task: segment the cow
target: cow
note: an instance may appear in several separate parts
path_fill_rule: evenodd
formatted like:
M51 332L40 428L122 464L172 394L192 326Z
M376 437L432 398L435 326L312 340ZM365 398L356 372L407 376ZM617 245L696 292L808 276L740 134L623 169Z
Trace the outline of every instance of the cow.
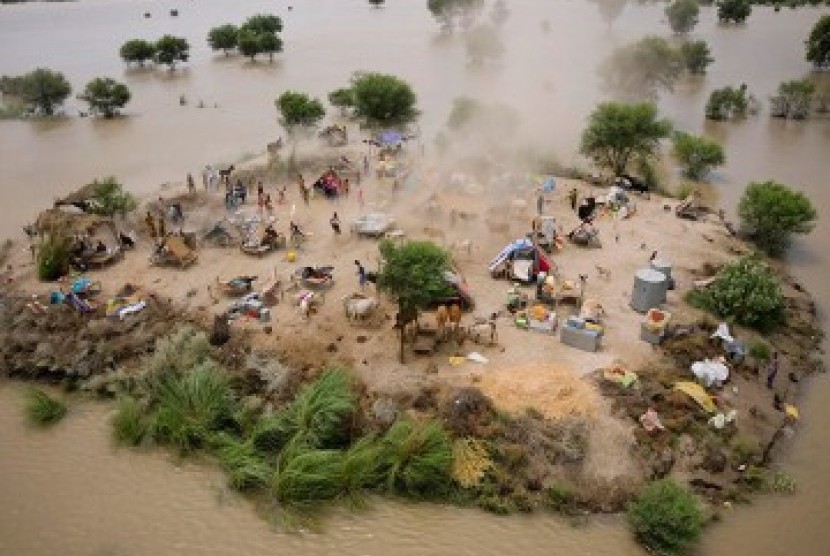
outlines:
M374 313L378 306L377 299L369 297L358 297L348 296L343 298L344 308L348 319L352 322L365 320Z

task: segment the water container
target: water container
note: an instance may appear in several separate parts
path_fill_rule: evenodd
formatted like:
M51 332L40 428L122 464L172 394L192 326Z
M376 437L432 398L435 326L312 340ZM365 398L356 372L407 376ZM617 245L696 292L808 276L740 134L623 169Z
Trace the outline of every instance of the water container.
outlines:
M635 274L634 284L632 293L631 306L634 310L645 314L651 308L659 307L666 299L666 292L668 285L668 280L663 273L651 268L638 270Z

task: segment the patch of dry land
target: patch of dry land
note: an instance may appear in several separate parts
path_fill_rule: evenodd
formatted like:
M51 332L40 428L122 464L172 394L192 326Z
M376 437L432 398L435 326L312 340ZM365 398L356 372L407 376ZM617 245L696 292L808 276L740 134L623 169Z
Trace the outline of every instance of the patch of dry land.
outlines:
M348 364L366 386L366 406L377 411L385 399L402 410L444 411L444 402L460 389L473 386L489 397L497 413L538 421L537 429L567 444L569 437L556 428L563 423L580 423L574 441L576 456L560 445L554 449L534 440L534 432L505 433L489 428L530 452L526 484L516 488L531 492L562 478L579 485L592 485L597 492L584 494L591 507L613 510L643 480L679 465L684 455L671 453L673 444L644 436L636 417L648 406L671 407L706 423L693 402L668 396L673 375L655 375L655 388L642 390L629 402L604 395L596 371L618 364L641 373L641 380L648 386L648 371L666 359L661 349L639 339L644 316L629 307L635 271L647 268L653 253L670 263L677 288L669 292L663 308L673 314L674 323L694 323L700 316L681 301L705 262L716 267L747 250L711 212L697 222L678 218L673 210L679 201L661 196L630 196L637 208L629 218L620 219L615 212L601 211L596 223L602 247L581 247L567 241L550 256L562 278L578 282L580 275L587 276L583 297L599 302L604 309L602 346L594 353L563 345L559 336L517 328L505 307L511 282L494 279L486 267L507 243L528 234L536 208L536 189L524 177L506 175L486 180L432 168L417 158L408 162L414 170L405 181L363 176L360 186L352 179L351 193L335 201L317 196L306 206L293 179L276 177L264 160L254 161L237 170L236 176L251 182L260 178L273 199L277 231L286 234L292 218L310 235L291 263L286 255L290 248L255 257L241 252L238 241L225 248L202 244L196 249L199 261L185 269L150 266L153 245L143 225L144 206L118 227L138 234L137 244L120 262L86 273L103 284L103 292L95 298L102 302L128 284L138 286L209 328L214 316L225 312L234 300L218 291L215 282L241 275L257 276L255 291L274 275L284 283L284 298L270 309L269 322L243 317L231 321L231 337L244 338L249 352L258 352L296 369L314 370L333 360ZM341 299L359 291L354 260L359 260L372 272L379 265L378 241L349 234L349 223L368 211L390 213L407 239L429 239L447 246L475 298L475 308L461 318L464 327L476 318L498 313L495 343L449 340L440 344L433 355L418 355L407 349L405 364L398 361L398 331L393 328L396 306L381 294L378 313L364 322L349 322ZM168 186L159 193L166 199L181 199L185 215L184 231L200 237L212 224L228 217L257 216L255 187L235 216L224 208L224 191L203 191L197 175L197 192L189 196L181 183ZM290 287L292 274L302 266L333 265L334 283L310 316L303 315L295 301L298 292ZM603 197L608 190L578 180L557 178L554 192L546 194L544 214L554 216L565 234L579 223L567 196L574 187L581 197ZM57 285L36 280L30 250L26 244L11 251L11 278L19 291L36 292L43 300ZM779 422L765 393L733 404L739 408L739 419L746 419L751 406L769 417L761 430L768 435ZM554 309L560 326L579 307L563 303ZM343 225L343 235L333 233L328 220L336 210ZM687 368L673 366L677 378L693 379ZM484 356L486 364L462 358L472 351ZM288 188L285 204L276 203L280 186ZM326 165L305 173L309 185ZM434 315L426 312L420 319L424 325L434 325ZM750 376L747 388L758 388L759 380ZM520 287L533 301L535 288ZM371 284L363 294L378 296Z

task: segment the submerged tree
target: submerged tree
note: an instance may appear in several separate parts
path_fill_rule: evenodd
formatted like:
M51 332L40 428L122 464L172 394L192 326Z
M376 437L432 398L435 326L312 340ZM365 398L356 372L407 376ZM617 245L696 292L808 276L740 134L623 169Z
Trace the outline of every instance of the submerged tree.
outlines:
M283 47L282 39L275 33L261 33L258 37L259 49L263 54L268 54L270 62L273 62L274 54L282 51Z
M630 163L650 159L659 149L660 141L668 137L672 128L671 123L667 120L658 118L656 107L650 103L629 104L609 102L600 104L590 116L589 124L582 134L580 152L592 159L597 166L609 169L617 175L624 173Z
M613 24L622 12L629 0L591 0L596 3L600 11L601 16L609 27Z
M28 73L20 76L3 76L0 80L0 92L18 99L25 105L28 110L39 115L50 116L54 114L56 110L72 92L71 86L62 73L44 68L38 68Z
M680 53L662 37L650 36L616 50L602 65L600 70L608 89L628 98L655 98L661 90L672 90L674 83L681 73L684 65Z
M258 14L248 18L241 28L249 30L257 34L264 33L280 33L283 29L283 23L280 17L272 14Z
M687 71L693 74L705 74L707 68L714 60L711 56L708 44L703 40L689 41L683 43L680 48L680 53Z
M675 0L665 10L666 15L673 32L677 34L684 34L688 33L695 27L698 22L699 11L700 11L697 0Z
M719 89L713 90L710 95L705 108L705 112L706 118L716 120L723 120L744 117L750 111L756 102L753 96L749 94L746 85L742 84L740 87L736 88L729 86Z
M478 14L484 6L484 0L427 0L427 8L440 24L444 32L452 32L456 25L466 28L472 24Z
M297 131L302 130L307 130L316 126L326 113L321 101L304 93L292 91L286 91L280 95L276 101L276 106L281 115L280 122L293 140L294 145L291 158L293 162L296 153Z
M105 78L99 77L88 82L83 93L77 96L79 99L85 101L89 106L91 114L99 114L106 118L111 118L118 114L119 110L125 106L131 98L131 94L127 86L110 78Z
M120 56L126 64L135 63L142 67L147 61L151 61L154 59L156 48L154 44L148 41L141 39L134 39L126 42L122 45L119 52Z
M471 65L478 66L499 60L503 55L505 51L504 45L495 29L488 25L480 25L473 29L467 34L465 43L467 56L468 60Z
M239 30L234 24L226 24L210 29L207 40L210 47L214 50L222 50L227 57L231 51L237 47L237 39Z
M171 71L174 71L178 62L186 62L189 58L189 44L185 38L169 35L165 35L155 43L155 59L157 63L167 65Z
M738 210L742 225L749 233L755 243L763 250L771 255L782 255L790 243L792 234L809 234L813 229L818 216L809 197L783 184L772 181L749 183L739 203Z
M816 68L820 68L830 66L830 13L823 16L817 21L805 43L806 49L806 60L812 63Z
M355 104L353 92L350 88L339 88L329 93L328 96L329 103L333 106L339 109L342 115L346 114L348 110L353 108Z
M241 54L247 57L250 57L253 62L257 54L261 53L261 44L257 33L249 29L244 28L239 31L237 39L237 46Z
M699 180L707 175L713 167L722 166L726 162L724 148L717 142L701 137L682 132L676 132L673 138L673 154L684 169L684 175L690 179Z
M726 24L739 24L745 22L751 13L752 7L750 0L718 0L717 5L717 14L720 22Z
M791 80L780 83L776 95L770 98L771 108L771 116L778 117L797 119L803 119L808 117L811 111L814 93L815 93L815 86L809 79L802 79L800 80Z
M353 94L355 114L370 124L384 126L404 124L414 119L418 114L416 107L417 98L409 83L395 76L378 73L357 73L352 77L350 90Z

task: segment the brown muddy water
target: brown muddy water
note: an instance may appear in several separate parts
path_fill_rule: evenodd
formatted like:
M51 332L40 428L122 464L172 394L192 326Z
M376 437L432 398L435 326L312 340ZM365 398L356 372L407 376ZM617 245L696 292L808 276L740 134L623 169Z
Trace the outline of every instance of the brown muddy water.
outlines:
M585 0L518 0L508 3L513 13L501 32L507 49L501 67L475 71L466 66L463 39L440 37L421 0L390 0L383 9L372 9L362 0L263 1L204 0L179 3L180 17L171 19L166 12L177 3L127 0L86 0L75 3L0 6L0 74L13 74L44 65L64 72L78 92L89 78L103 74L125 81L134 92L128 118L104 122L77 118L46 122L0 121L0 190L3 196L0 236L18 235L19 226L57 195L99 176L114 174L134 190L145 193L209 164L263 151L264 144L281 134L272 101L284 89L304 90L323 97L357 69L397 73L415 86L423 114L420 123L427 145L446 122L453 98L462 95L507 102L520 113L520 137L552 152L565 164L584 164L574 154L586 116L603 97L596 67L615 48L649 33L669 35L660 5L627 4L615 18L604 17L596 2ZM497 518L473 511L382 502L367 514L334 516L320 535L274 533L249 505L225 491L220 475L199 466L172 462L165 455L113 450L108 443L105 409L87 404L52 431L32 432L22 426L15 388L5 386L0 397L0 555L232 554L637 554L619 521L600 519L587 528L573 528L554 518ZM705 78L682 81L659 101L663 112L685 130L707 133L725 143L729 162L715 177L725 206L733 206L748 180L777 179L809 192L822 215L830 214L830 121L780 122L761 114L742 123L704 123L703 108L710 89L745 82L763 103L781 80L804 77L810 69L803 60L803 39L823 10L755 10L744 28L719 28L712 9L705 9L693 36L708 40L716 61ZM822 425L830 420L830 381L818 377L802 405L806 417L782 464L798 479L799 491L794 497L764 499L726 515L725 523L709 529L700 553L707 555L822 555L830 553L830 428ZM286 49L273 64L211 54L203 40L209 27L263 11L284 16ZM116 52L126 38L156 38L166 32L188 37L192 47L192 62L174 73L153 69L125 70ZM830 233L826 216L811 236L796 243L789 259L795 274L815 295L824 316L830 303L830 266L825 249ZM74 115L79 107L70 101L67 112ZM179 107L180 94L189 100Z

